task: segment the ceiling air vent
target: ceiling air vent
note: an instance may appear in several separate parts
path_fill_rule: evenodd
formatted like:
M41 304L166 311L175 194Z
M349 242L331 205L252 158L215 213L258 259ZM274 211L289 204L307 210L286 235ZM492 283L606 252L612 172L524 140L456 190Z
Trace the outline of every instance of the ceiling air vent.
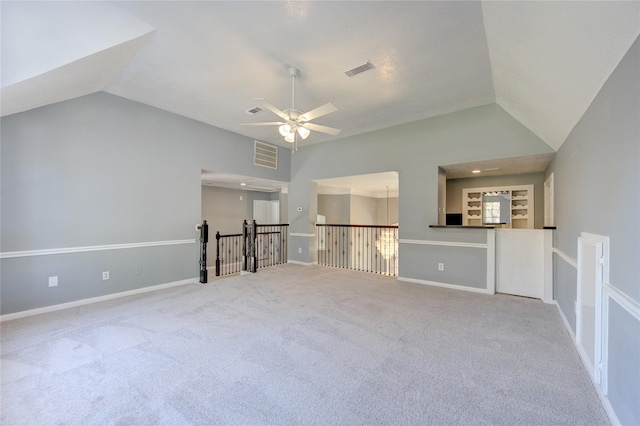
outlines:
M277 169L278 148L275 146L269 145L262 142L256 140L254 143L254 164L259 166Z
M366 62L356 65L345 71L345 73L348 77L352 77L358 74L374 69L375 67L368 59Z
M250 115L254 115L264 110L260 107L259 106L255 106L245 111L246 113Z

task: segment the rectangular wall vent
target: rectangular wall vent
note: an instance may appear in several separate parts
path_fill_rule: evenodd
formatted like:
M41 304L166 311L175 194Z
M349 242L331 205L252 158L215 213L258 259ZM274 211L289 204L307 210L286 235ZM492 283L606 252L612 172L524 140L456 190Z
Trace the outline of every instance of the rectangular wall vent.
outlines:
M264 108L258 107L260 106L256 106L246 111L246 113L250 115L254 115L264 110L262 109Z
M277 147L255 140L254 143L254 165L271 168L273 169L277 169L278 149Z
M352 77L358 74L374 69L376 67L368 60L365 62L357 65L345 71L345 73L348 77Z

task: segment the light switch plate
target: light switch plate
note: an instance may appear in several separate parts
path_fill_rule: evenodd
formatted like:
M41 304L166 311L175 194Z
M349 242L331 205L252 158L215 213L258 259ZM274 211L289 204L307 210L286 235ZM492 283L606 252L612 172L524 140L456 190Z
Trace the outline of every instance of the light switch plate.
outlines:
M53 287L58 286L58 277L56 276L50 276L48 280L48 285L49 287Z

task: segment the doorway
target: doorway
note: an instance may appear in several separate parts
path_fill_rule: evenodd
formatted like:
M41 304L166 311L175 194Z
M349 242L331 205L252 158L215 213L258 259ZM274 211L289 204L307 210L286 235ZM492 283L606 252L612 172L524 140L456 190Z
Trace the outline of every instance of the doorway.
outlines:
M253 219L259 224L278 224L280 220L280 200L253 200Z

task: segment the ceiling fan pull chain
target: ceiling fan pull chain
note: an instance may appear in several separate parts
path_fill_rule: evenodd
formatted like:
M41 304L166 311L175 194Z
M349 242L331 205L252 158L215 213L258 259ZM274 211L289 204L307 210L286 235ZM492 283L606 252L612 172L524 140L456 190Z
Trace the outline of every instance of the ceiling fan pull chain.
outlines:
M292 73L292 109L295 109L295 78L296 78L295 74Z

